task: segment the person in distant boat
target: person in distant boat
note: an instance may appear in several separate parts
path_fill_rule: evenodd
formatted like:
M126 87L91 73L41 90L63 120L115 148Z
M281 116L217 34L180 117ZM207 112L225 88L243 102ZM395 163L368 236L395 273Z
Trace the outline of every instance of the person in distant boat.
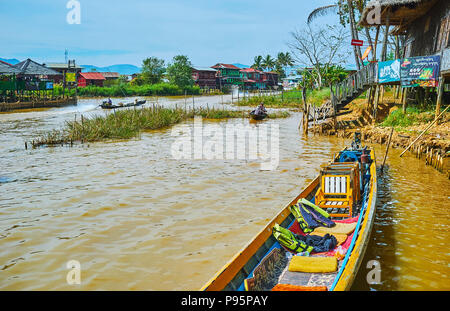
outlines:
M138 99L136 98L134 102L136 106L138 103Z
M110 106L112 105L112 101L111 98L108 98L107 104Z
M258 107L257 107L255 111L255 115L261 115L267 113L267 111L264 106L263 102L262 101Z

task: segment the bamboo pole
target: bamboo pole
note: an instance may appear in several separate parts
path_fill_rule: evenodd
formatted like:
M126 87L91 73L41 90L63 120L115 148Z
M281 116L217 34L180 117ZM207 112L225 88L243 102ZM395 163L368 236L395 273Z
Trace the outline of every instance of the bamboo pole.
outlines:
M431 126L435 124L440 117L445 113L450 106L450 105L448 106L447 106L437 118L435 118L433 122L425 128L417 138L403 151L400 155L401 158L405 152L417 141L418 141L420 137L422 137L425 132L430 128L431 128Z
M383 162L380 169L382 172L387 158L387 157L391 142L392 136L393 136L394 126L392 126L390 135L388 141L385 154L384 157Z

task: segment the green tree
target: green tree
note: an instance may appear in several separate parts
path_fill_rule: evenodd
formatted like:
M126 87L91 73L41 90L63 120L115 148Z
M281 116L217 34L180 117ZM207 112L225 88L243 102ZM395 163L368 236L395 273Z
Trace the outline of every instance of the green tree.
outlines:
M163 75L165 71L164 62L164 60L156 58L157 57L150 57L145 59L144 58L142 65L142 72L140 76L141 79L144 84L153 84L160 83Z
M294 62L292 57L290 53L288 52L285 53L282 52L278 53L277 58L275 62L275 71L279 73L280 77L280 78L284 78L286 75L286 67L291 66L293 66Z
M264 57L262 63L262 67L266 70L273 69L275 65L275 60L270 55L266 55L266 57Z
M167 68L167 77L169 82L182 88L184 88L192 86L194 82L192 76L192 65L190 61L187 56L183 55L176 55L173 59L171 64Z
M254 63L251 67L254 69L262 71L263 69L263 65L262 67L263 61L263 57L260 55L254 57Z

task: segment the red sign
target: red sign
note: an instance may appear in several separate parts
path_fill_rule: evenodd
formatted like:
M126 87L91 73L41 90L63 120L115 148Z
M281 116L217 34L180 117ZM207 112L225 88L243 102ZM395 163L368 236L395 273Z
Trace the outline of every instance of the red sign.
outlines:
M353 39L351 43L351 45L356 46L363 46L363 42L364 43L362 40L355 40Z

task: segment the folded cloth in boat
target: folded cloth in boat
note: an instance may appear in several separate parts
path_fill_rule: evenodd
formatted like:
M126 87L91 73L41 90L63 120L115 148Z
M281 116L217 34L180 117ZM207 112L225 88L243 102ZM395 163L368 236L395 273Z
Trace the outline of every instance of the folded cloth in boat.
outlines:
M338 223L336 222L334 227L331 228L319 227L314 230L314 233L321 233L338 234L343 234L347 235L351 233L355 230L356 226L356 222L352 223Z
M326 286L302 286L287 284L277 284L276 286L272 288L272 291L326 291L328 290Z
M335 233L331 235L334 236L336 238L337 242L336 246L338 246L345 242L348 236L344 234L335 234ZM315 235L319 236L323 236L327 234L328 233L320 232L315 231L314 234Z
M312 251L317 253L330 251L331 250L335 248L337 244L337 240L334 236L329 234L326 234L322 236L314 235L306 235L304 236L300 235L296 235L296 240L304 242L306 245L314 247Z
M330 227L334 227L335 223L331 220L327 218L321 214L312 207L309 205L308 205L301 203L302 208L306 210L314 219L319 225L320 226Z
M293 256L289 264L288 270L292 272L320 273L324 273L335 272L338 266L338 260L334 257L315 257L297 256Z

